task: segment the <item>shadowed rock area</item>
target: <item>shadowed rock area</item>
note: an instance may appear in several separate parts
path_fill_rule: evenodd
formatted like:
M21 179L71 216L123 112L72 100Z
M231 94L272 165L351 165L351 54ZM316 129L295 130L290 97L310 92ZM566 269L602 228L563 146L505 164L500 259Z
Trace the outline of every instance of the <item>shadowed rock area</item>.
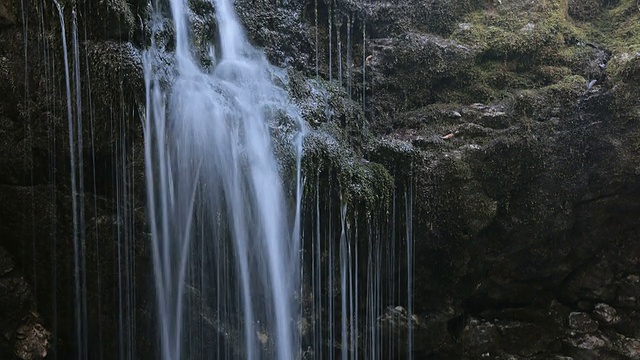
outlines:
M407 183L413 184L415 251L414 315L410 319L402 304L390 304L377 325L386 333L404 340L410 324L415 334L413 354L416 359L632 359L640 358L640 77L640 8L635 0L603 1L546 0L390 1L366 0L238 0L235 6L252 42L263 49L271 62L288 70L287 88L313 130L305 142L304 172L344 187L350 208L375 209ZM60 22L53 2L0 0L0 213L0 358L37 359L54 352L60 360L73 357L73 238L68 124ZM77 10L83 128L84 192L77 197L85 206L87 316L92 324L90 346L98 358L120 353L122 343L134 345L139 359L157 359L154 328L154 294L145 211L143 146L141 120L145 99L141 55L150 35L148 7L144 1L63 2L68 48L72 52L72 7ZM206 1L190 1L199 42L216 41L215 8ZM224 332L209 309L202 309L202 332L191 336L234 343L233 334ZM73 58L70 52L72 111L76 118ZM120 331L118 312L126 313L130 333ZM204 343L193 358L209 355L215 344ZM172 36L169 24L163 36L170 51ZM406 349L399 348L392 358L407 358ZM190 302L199 303L199 294L190 292ZM337 190L329 194L339 203Z

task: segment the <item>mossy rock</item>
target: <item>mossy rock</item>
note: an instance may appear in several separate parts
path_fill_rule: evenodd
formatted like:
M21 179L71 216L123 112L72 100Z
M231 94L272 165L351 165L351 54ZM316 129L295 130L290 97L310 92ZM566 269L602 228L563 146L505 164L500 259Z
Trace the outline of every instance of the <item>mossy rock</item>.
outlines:
M411 176L411 170L418 156L418 152L410 142L392 138L381 138L368 145L367 155L370 160L378 162L382 164L393 173L396 178L407 178Z
M633 83L640 83L640 52L636 52L632 54L626 53L618 54L612 58L608 65L609 73L614 80L618 82Z
M91 69L92 77L91 81L92 87L100 100L107 104L115 104L121 101L121 95L130 100L142 100L144 83L141 54L139 50L134 47L129 43L107 42L90 43L88 49L88 56Z
M437 161L432 171L437 175L440 186L436 206L437 216L440 220L438 226L450 233L450 237L454 239L467 239L475 236L492 222L497 213L498 203L484 192L482 183L476 179L467 157L461 152L456 151L446 154Z
M524 90L519 92L513 99L513 110L518 114L528 119L533 119L539 121L544 121L556 117L568 114L577 104L578 99L586 90L584 77L573 75L565 78L558 83L535 90Z
M623 53L627 52L632 53L640 51L640 8L636 0L613 0L609 1L603 1L605 4L604 9L597 18L595 18L589 23L585 25L586 32L597 42L604 44L615 53Z
M473 19L468 29L463 27L454 33L453 37L465 43L474 45L479 48L480 56L485 58L505 61L514 60L529 64L537 64L552 61L556 58L557 49L564 47L566 40L564 34L559 30L557 21L551 20L513 24L508 24L501 26L494 25L496 20Z
M192 39L195 49L198 49L202 58L206 61L211 61L208 57L208 52L210 48L217 40L218 33L216 16L214 7L212 2L199 0L191 0L189 3L189 8L191 11L189 15L189 20L191 24L192 34Z
M482 0L432 0L430 1L421 1L419 6L413 7L413 11L409 13L410 17L417 23L422 19L422 26L426 31L442 35L446 35L452 32L460 18L470 11L476 10L484 5Z
M571 69L565 66L541 65L535 69L536 76L543 84L548 85L559 82L566 77L572 75Z
M88 46L88 59L90 68L88 81L83 84L87 89L91 88L93 108L84 106L85 118L94 118L94 128L96 141L94 145L97 151L110 149L115 125L122 117L125 121L124 126L130 130L135 130L127 137L134 138L142 134L141 123L139 119L139 112L144 102L144 78L140 51L130 43L106 41L102 42L91 42ZM88 127L84 130L89 131Z
M368 116L375 117L380 124L389 118L389 114L403 112L423 107L435 102L443 89L463 88L472 83L474 76L472 68L476 49L464 44L433 35L418 33L409 33L399 38L375 40L370 43L371 58L370 65L367 69L367 88L373 90L368 99Z
M238 16L244 27L251 42L262 49L271 63L281 66L292 67L300 71L308 69L312 62L312 58L308 55L314 53L313 37L314 31L308 22L302 21L306 2L294 1L250 0L239 0L235 2Z
M640 94L640 52L631 53L625 53L614 55L608 65L608 71L614 84L614 108L618 110L615 114L617 117L634 121L640 120L640 97L637 95Z
M359 104L348 98L345 89L335 82L330 82L320 79L308 79L300 72L291 69L288 74L288 80L286 87L293 100L298 106L302 116L312 129L317 129L328 123L331 125L323 127L323 131L327 131L338 140L361 150L368 141L369 133L369 125Z
M77 5L75 0L63 1L62 4L66 14L73 9L78 12L78 16L79 26L86 28L88 33L88 37L93 40L104 40L133 41L138 45L142 45L144 41L143 31L144 23L147 18L149 9L146 1L138 0L104 0L85 2Z
M601 14L603 5L607 1L599 0L568 0L568 14L574 19L581 21L587 21L592 20Z
M560 1L530 2L526 1L492 1L488 8L470 13L464 17L452 34L451 38L474 49L477 54L466 85L441 89L437 96L439 103L449 99L455 102L491 102L502 101L511 97L514 92L529 89L536 89L559 82L569 75L578 74L591 78L601 78L598 65L607 61L606 52L602 57L599 51L584 45L586 33L567 16L566 2Z
M385 204L389 201L394 185L393 179L387 170L381 165L364 159L351 151L327 132L320 130L316 130L307 135L304 140L302 164L303 172L310 178L316 176L323 177L320 181L326 184L332 181L328 177L335 177L343 196L343 200L354 208L361 207L370 210L385 208Z

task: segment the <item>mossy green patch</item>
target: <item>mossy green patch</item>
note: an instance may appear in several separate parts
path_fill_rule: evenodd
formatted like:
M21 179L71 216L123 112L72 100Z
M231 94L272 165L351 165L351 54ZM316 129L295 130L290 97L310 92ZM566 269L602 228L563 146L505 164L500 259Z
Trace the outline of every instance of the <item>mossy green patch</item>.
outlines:
M587 30L590 38L605 45L614 53L636 52L640 50L640 4L635 0L620 0L616 6L608 7L595 19L590 23L585 23L584 26Z
M394 180L383 165L368 161L359 156L346 147L327 132L321 131L315 131L306 136L304 142L304 151L302 161L303 172L309 176L315 174L320 182L326 184L331 183L330 177L335 177L343 197L343 201L354 207L362 207L368 210L372 210L386 207L394 188Z
M635 54L624 53L614 56L608 65L610 75L616 80L622 82L640 82L640 52L633 53Z
M570 110L576 102L580 95L584 94L585 88L585 81L583 77L576 75L572 75L564 78L557 83L535 90L530 89L521 91L514 97L513 106L513 110L518 114L526 116L524 117L542 121L552 116L557 116Z
M568 15L566 0L536 2L512 1L492 2L491 7L468 14L452 35L452 39L474 47L477 52L474 69L475 76L466 89L446 89L439 101L451 98L458 102L489 102L500 101L512 96L513 92L525 89L534 89L549 85L561 80L575 70L582 74L581 66L571 66L571 60L580 49L579 45L585 41L585 34Z
M452 37L466 43L476 45L485 57L493 59L506 60L518 60L529 63L549 62L557 59L557 51L567 45L574 44L584 38L584 33L567 17L565 1L541 1L536 4L524 4L528 2L516 1L497 5L489 11L485 10L479 11L469 14L465 20L454 33Z

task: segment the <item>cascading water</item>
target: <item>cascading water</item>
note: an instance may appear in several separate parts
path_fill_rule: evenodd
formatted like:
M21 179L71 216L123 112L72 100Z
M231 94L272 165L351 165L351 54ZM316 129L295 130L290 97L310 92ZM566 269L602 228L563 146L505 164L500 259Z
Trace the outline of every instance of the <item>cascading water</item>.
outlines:
M208 316L219 333L218 356L234 354L251 359L266 357L292 359L299 357L298 310L293 296L299 290L299 214L290 214L285 202L285 187L280 177L280 166L275 156L270 127L283 126L291 129L298 165L295 201L300 202L300 161L302 122L284 90L273 84L274 70L262 55L248 43L229 0L215 0L220 42L214 68L207 73L202 69L191 48L187 5L184 0L171 0L171 9L176 38L175 63L176 74L165 93L161 85L160 68L161 50L153 44L144 57L147 98L145 141L147 192L158 303L162 359L178 359L196 357L206 341L203 330L199 336L201 344L195 344L197 336L191 334L199 321ZM278 124L284 117L286 125ZM298 213L299 205L292 208Z

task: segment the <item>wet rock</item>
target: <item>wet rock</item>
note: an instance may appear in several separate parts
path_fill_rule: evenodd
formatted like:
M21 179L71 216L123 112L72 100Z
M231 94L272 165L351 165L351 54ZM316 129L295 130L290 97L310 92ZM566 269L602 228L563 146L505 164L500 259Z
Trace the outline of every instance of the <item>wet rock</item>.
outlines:
M471 123L460 125L453 133L456 137L460 137L464 138L471 139L478 137L485 137L490 135L490 130L480 125Z
M637 297L636 296L624 295L619 295L616 300L617 305L623 307L628 308L632 308L636 309L639 308L640 304Z
M632 274L627 276L621 281L618 294L621 296L625 296L636 297L640 292L640 275Z
M593 311L593 315L596 320L605 324L609 324L613 323L617 321L617 316L616 309L608 305L603 303L595 304L595 308Z
M373 88L386 88L391 91L383 93L374 92L371 102L377 106L376 102L382 102L380 113L392 111L396 112L410 110L432 103L438 86L443 82L454 81L455 78L464 77L464 73L471 66L474 53L473 49L464 45L429 34L415 33L408 33L402 37L386 39L372 39L369 45L373 59L370 63L370 67L367 71L370 75L369 86Z
M390 309L383 325L396 334L406 334L407 324L414 322L416 357L453 358L628 359L636 358L640 331L638 271L639 159L638 55L634 45L638 12L633 1L534 2L530 1L338 1L334 10L333 83L329 83L327 2L319 0L319 79L315 79L315 13L310 1L238 0L237 9L252 42L262 47L271 61L297 69L287 87L314 131L305 142L307 182L321 168L326 182L334 172L353 202L373 204L388 196L410 175L415 186L416 282L415 323L402 309ZM16 24L15 4L0 0L0 45L0 151L0 202L11 205L0 209L0 243L14 259L0 253L0 290L0 325L11 319L10 333L24 324L4 309L26 311L30 281L38 281L39 307L50 309L52 259L59 259L60 284L70 282L69 201L68 152L62 73L45 74L51 68L34 49L51 42L50 59L61 60L58 27L40 38L40 14L48 25L59 20L48 11L28 11L30 32L25 38ZM147 1L101 1L77 18L88 31L87 45L94 107L99 185L98 214L87 215L91 235L88 248L90 278L100 278L108 289L116 288L116 277L103 269L115 269L115 229L120 223L109 204L114 168L107 160L113 157L112 113L125 112L126 134L139 143L141 130L136 112L145 100L140 55ZM90 299L100 299L104 308L91 307L90 318L102 320L105 338L117 339L118 329L112 320L116 303L110 291L91 282ZM191 1L199 45L215 39L214 10L207 1ZM352 97L337 79L336 21L342 20L343 70L352 70ZM192 314L216 341L234 341L208 311ZM72 333L70 312L60 307L57 357L63 358ZM135 249L139 274L148 273L148 239L140 236ZM346 64L346 15L354 19L351 64ZM138 296L140 323L152 323L153 304ZM137 295L153 295L152 282L139 275ZM28 84L24 84L24 38L29 41ZM136 336L139 349L154 349L147 336ZM60 287L58 303L71 303L70 290ZM26 353L39 354L39 345L25 345ZM590 34L601 34L602 44L594 44ZM97 346L116 350L111 339ZM143 227L145 214L136 214L136 223ZM172 35L168 29L164 41L171 49ZM52 250L52 239L60 240L58 251ZM27 326L24 334L43 334ZM17 276L23 261L27 274ZM586 82L599 80L588 92ZM49 176L51 158L58 162ZM153 350L138 352L153 358ZM44 313L50 324L55 315ZM197 355L207 354L208 343ZM71 5L64 11L69 21ZM54 142L59 150L48 150Z
M488 322L472 318L462 334L462 341L466 344L468 344L466 351L468 355L478 359L486 353L495 353L498 345L497 338L498 340L498 330L495 325Z
M601 13L605 1L597 0L570 0L568 3L568 12L570 16L577 20L583 21L588 20L594 19L597 15Z
M45 357L50 348L50 333L42 324L41 318L35 311L35 301L31 287L19 270L7 251L0 247L0 333L5 338L0 341L0 355L4 358L16 358L27 360L41 359Z
M614 325L613 329L620 334L627 337L632 338L640 339L640 314L637 310L623 309L617 309L616 313L618 316Z
M11 258L10 258L8 253L2 248L0 248L0 277L4 276L5 275L13 270L15 266L15 264Z
M30 322L23 325L17 329L16 334L15 354L19 358L25 360L34 360L46 358L50 345L49 343L51 335L40 323L34 322Z
M15 20L7 5L8 1L2 1L4 2L0 2L0 28L7 26L10 26L15 24Z
M525 357L530 357L545 354L554 350L558 351L560 347L556 339L550 336L545 328L536 324L528 323L517 321L500 320L496 324L500 332L500 350L512 354Z
M590 333L595 332L598 328L598 323L591 318L587 313L581 312L573 312L569 314L568 321L569 327L574 330L578 332L585 333Z
M567 296L577 301L578 298L589 298L598 299L606 301L611 301L615 297L614 290L610 285L614 276L609 263L605 261L599 261L594 263L590 263L579 269L565 283Z
M594 359L598 358L599 354L599 349L603 348L607 344L608 340L600 335L590 334L574 334L567 340L570 345L574 347L572 351L572 355Z
M592 309L593 307L593 306L592 302L584 300L579 300L576 305L579 310L584 311L588 311Z
M482 112L479 119L478 118L477 123L483 126L494 129L503 129L508 128L511 124L509 116L503 111L501 111L497 108L493 107Z
M408 344L408 342L410 331L415 333L414 342L416 338L421 340L434 341L433 339L429 340L425 335L426 328L424 323L413 313L410 318L406 309L401 306L389 306L386 310L383 315L378 318L378 323L384 333L393 335L398 337L398 344ZM417 352L424 348L422 344L416 342ZM407 350L405 346L400 346L403 348L401 354L406 356Z
M311 22L301 21L305 15L307 2L301 1L281 1L275 2L268 0L241 0L236 2L236 8L239 16L247 31L249 38L257 45L264 50L269 60L275 65L292 67L299 71L308 71L308 73L315 73L315 34ZM323 26L328 22L323 21ZM327 39L321 39L323 43Z

